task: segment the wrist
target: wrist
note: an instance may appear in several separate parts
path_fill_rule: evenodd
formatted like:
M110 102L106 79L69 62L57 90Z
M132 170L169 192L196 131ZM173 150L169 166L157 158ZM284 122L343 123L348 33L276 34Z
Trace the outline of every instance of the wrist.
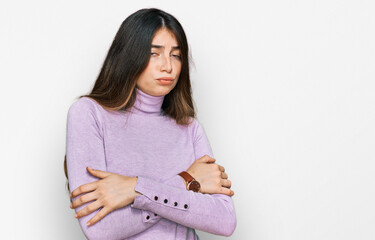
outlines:
M177 175L180 175L185 181L186 189L189 190L191 190L195 192L199 192L200 190L200 184L190 173L186 171L182 171L182 172Z

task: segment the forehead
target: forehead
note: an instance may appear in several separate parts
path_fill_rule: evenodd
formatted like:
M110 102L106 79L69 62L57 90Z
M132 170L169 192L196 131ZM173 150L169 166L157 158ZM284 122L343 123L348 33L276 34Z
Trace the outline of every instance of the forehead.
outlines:
M166 46L171 45L176 46L178 45L177 40L175 36L172 32L165 28L160 28L155 34L152 40L152 44L155 45L161 45Z

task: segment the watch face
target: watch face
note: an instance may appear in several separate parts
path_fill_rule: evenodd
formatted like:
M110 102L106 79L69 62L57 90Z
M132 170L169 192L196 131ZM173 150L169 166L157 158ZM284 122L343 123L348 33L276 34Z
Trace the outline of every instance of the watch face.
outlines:
M189 184L189 190L191 190L195 192L198 192L200 189L200 185L198 181L194 180Z

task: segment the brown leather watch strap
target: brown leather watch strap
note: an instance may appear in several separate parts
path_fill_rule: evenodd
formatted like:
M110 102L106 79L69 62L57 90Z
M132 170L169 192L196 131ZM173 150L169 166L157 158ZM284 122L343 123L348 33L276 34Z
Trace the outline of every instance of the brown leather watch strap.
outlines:
M177 175L179 175L185 179L187 183L191 183L189 182L193 181L194 178L187 172L185 171L182 172Z

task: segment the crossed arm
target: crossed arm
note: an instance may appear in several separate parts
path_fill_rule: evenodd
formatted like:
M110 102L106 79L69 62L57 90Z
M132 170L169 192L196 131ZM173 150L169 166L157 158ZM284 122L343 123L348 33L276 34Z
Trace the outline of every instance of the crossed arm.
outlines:
M180 176L176 175L164 182L158 182L145 176L139 176L134 190L139 193L131 204L111 212L93 226L87 226L86 223L96 215L100 209L80 218L79 222L84 233L89 239L102 238L110 239L126 238L147 230L162 218L166 218L182 225L215 234L227 236L232 234L236 226L236 220L235 211L231 197L223 194L204 194L187 191L184 183ZM70 189L73 190L82 185L99 180L86 171L86 166L99 170L106 171L103 141L100 125L93 109L78 105L72 105L68 112L67 135L67 163ZM202 127L197 123L197 136L194 143L195 157L199 158L205 155L213 156L208 140ZM76 212L86 207L87 203L75 208Z

